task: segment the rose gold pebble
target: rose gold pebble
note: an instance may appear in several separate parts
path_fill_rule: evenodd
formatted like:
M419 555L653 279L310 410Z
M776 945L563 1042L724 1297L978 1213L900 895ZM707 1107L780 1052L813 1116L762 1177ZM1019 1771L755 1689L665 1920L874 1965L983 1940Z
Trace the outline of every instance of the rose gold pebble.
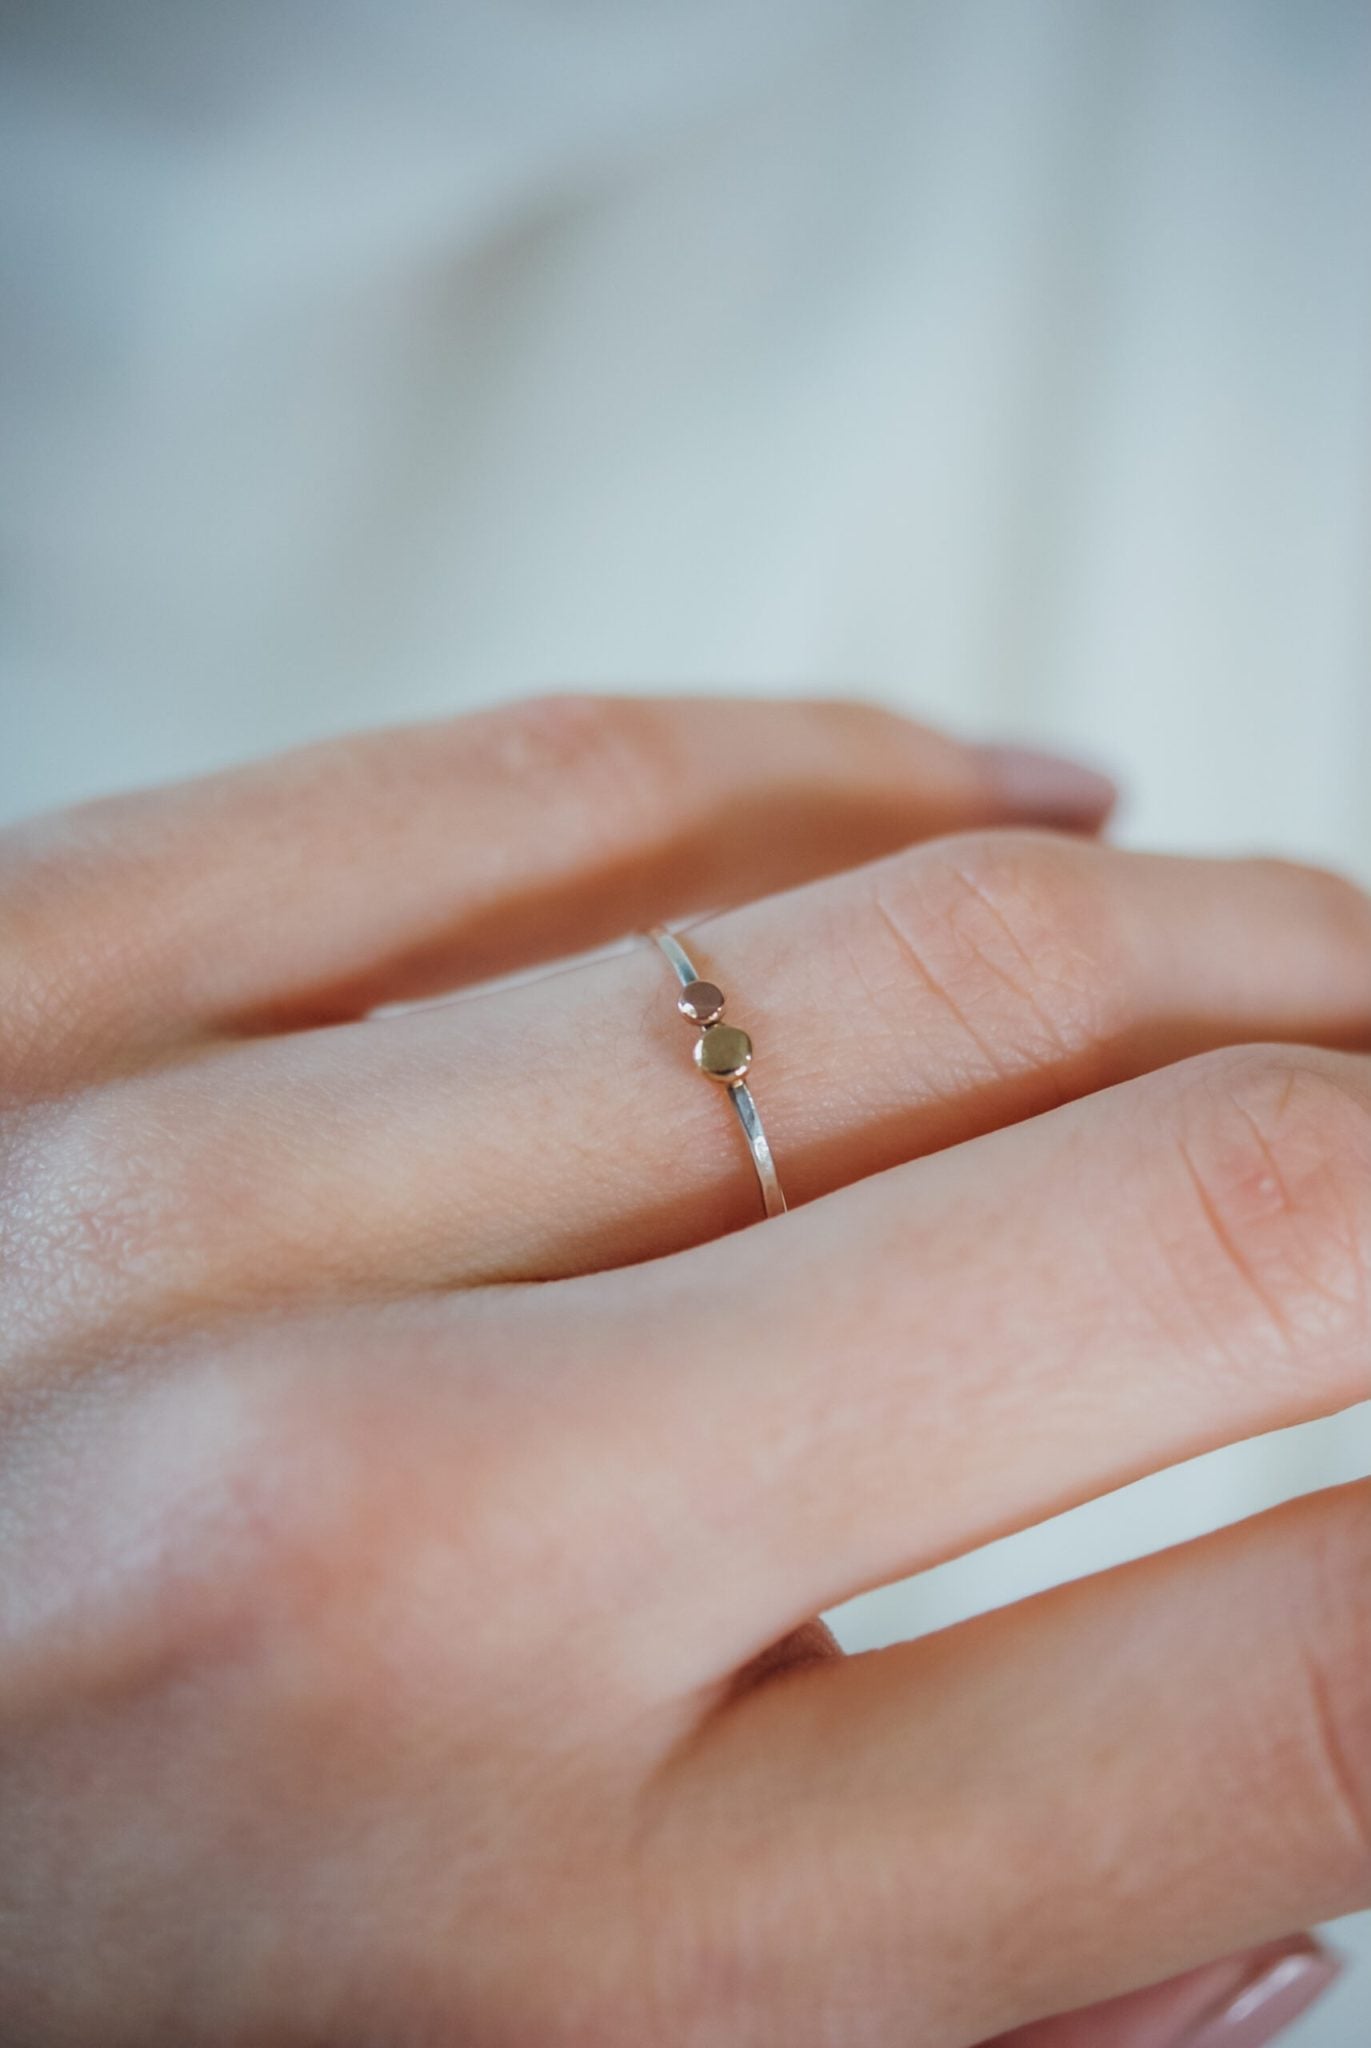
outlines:
M701 1026L713 1025L722 1014L725 1004L724 994L714 983L703 980L694 980L684 987L678 999L677 1007L681 1014Z

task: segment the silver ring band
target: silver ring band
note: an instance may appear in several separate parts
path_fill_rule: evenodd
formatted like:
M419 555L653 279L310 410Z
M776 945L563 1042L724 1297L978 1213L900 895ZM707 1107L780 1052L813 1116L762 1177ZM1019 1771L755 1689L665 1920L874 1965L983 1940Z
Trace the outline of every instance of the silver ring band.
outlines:
M725 1000L721 989L700 975L678 938L663 927L653 927L648 934L670 963L682 988L677 1007L681 1014L701 1029L695 1047L695 1061L702 1071L725 1086L742 1129L757 1176L767 1218L784 1213L786 1204L769 1144L753 1096L744 1078L753 1057L752 1041L742 1029L722 1021Z

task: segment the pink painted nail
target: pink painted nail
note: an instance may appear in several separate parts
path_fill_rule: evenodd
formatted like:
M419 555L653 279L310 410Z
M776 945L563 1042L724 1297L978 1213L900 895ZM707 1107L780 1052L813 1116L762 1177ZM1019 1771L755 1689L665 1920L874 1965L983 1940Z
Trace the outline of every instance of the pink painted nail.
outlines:
M1263 2048L1318 2001L1342 1973L1341 1959L1311 1936L1303 1936L1255 1954L1237 1987L1228 1987L1220 2003L1197 2017L1183 2037L1183 2048Z
M1119 792L1114 780L1090 766L1057 754L1025 746L991 743L978 746L977 753L996 801L1012 816L1066 829L1096 829L1116 804Z

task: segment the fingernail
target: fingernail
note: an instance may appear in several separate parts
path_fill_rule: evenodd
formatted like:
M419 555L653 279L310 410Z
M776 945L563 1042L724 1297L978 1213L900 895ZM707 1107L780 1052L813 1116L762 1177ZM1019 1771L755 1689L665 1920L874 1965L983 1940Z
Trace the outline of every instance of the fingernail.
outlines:
M1229 1987L1220 2003L1199 2016L1185 2036L1183 2048L1262 2048L1312 2007L1341 1975L1342 1960L1313 1937L1304 1936L1258 1953L1236 1988Z
M1108 775L1073 759L1026 746L986 743L976 749L996 803L1014 816L1068 829L1093 829L1101 825L1118 800L1119 788Z

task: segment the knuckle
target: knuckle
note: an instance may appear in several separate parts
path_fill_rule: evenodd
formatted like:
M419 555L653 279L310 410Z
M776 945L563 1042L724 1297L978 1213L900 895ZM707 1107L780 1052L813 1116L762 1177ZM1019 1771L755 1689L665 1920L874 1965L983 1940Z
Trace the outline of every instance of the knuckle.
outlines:
M59 818L41 836L37 830L7 835L0 885L0 984L6 992L0 1011L0 1099L21 1100L40 1091L45 1073L60 1068L62 1051L79 1026L82 988L99 962L87 956L112 940L108 924L93 934L80 909L90 889L90 859L75 836L63 835Z
M1195 1202L1196 1239L1204 1249L1192 1276L1204 1306L1224 1321L1231 1317L1236 1289L1247 1312L1238 1319L1247 1342L1254 1312L1287 1360L1315 1352L1330 1406L1366 1397L1366 1345L1371 1333L1371 1096L1349 1060L1304 1049L1274 1046L1224 1051L1187 1063L1177 1141Z
M552 693L528 699L491 714L480 732L468 732L463 743L475 747L478 770L482 751L489 753L489 767L498 779L515 782L557 822L579 850L606 854L662 834L663 824L681 809L675 798L681 750L669 712L651 700L580 693Z
M175 1350L174 1370L139 1382L94 1384L88 1398L111 1451L109 1480L76 1508L79 1544L94 1556L127 1554L131 1563L105 1599L106 1635L116 1645L118 1672L96 1672L139 1690L230 1664L264 1676L283 1643L298 1648L311 1699L343 1697L352 1658L360 1671L374 1642L380 1584L403 1584L396 1562L412 1520L403 1512L402 1486L377 1465L375 1433L362 1426L353 1375L337 1328L271 1334L251 1331L183 1343ZM330 1374L318 1371L326 1344L333 1354Z
M210 1377L215 1382L226 1363L232 1372L231 1427L223 1432L224 1451L213 1461L209 1497L214 1504L213 1531L224 1566L220 1622L230 1637L269 1643L283 1625L302 1639L328 1637L339 1614L358 1615L373 1581L388 1570L407 1521L394 1522L385 1475L371 1459L377 1443L360 1425L347 1359L342 1357L328 1382L312 1369L311 1353L320 1333L297 1334L288 1344L243 1338L233 1359L215 1358Z
M325 1314L294 1325L272 1341L249 1329L234 1340L233 1395L244 1418L222 1492L250 1539L246 1558L248 1586L265 1575L287 1590L293 1612L325 1620L334 1635L341 1616L350 1639L361 1644L375 1631L402 1640L414 1672L459 1642L467 1693L542 1656L547 1648L533 1624L543 1589L556 1582L567 1526L549 1502L557 1487L557 1445L536 1426L514 1441L510 1413L498 1399L487 1416L477 1416L459 1394L449 1334L422 1317L397 1319L408 1331L399 1383L375 1369L396 1328L386 1317L358 1328L347 1317ZM508 1626L492 1621L490 1600L502 1605ZM503 1703L513 1709L512 1683Z
M62 1031L66 1005L60 979L48 971L48 963L10 930L0 934L0 984L5 988L5 1001L0 1016L0 1101L16 1103L38 1090L36 1071L44 1064L39 1054L52 1052L55 1037Z
M158 853L155 839L130 828L140 799L101 798L6 831L0 838L0 982L6 997L0 1012L0 1103L48 1099L70 1092L95 1059L125 1059L130 1049L126 999L149 931L143 905L155 888ZM122 1014L126 1020L117 1037L111 1025Z
M485 744L492 757L491 765L503 765L512 775L572 772L589 756L593 758L618 707L617 700L581 693L550 692L523 699L489 714L478 730L473 723L460 737Z
M127 1118L111 1096L98 1092L34 1107L9 1121L0 1160L0 1243L4 1248L2 1291L13 1330L37 1339L59 1330L66 1339L104 1320L117 1300L122 1300L157 1267L170 1268L183 1256L194 1213L174 1185L175 1148L149 1120Z
M0 1266L0 1295L15 1308L30 1339L75 1343L119 1341L215 1316L230 1305L240 1310L290 1300L319 1287L322 1272L339 1272L354 1253L341 1206L305 1167L308 1152L296 1153L251 1062L228 1062L208 1091L192 1069L127 1078L31 1107L17 1117L8 1147L0 1129L0 1246L12 1253Z
M249 1391L217 1362L182 1350L174 1359L175 1371L159 1376L90 1375L19 1423L31 1512L19 1517L11 1564L26 1599L0 1612L5 1684L59 1686L63 1697L136 1698L251 1650L284 1601L299 1609L299 1549L277 1540L285 1522L275 1449L255 1426Z
M1371 898L1363 887L1346 874L1333 869L1276 857L1265 857L1251 863L1259 876L1270 884L1268 893L1274 901L1289 900L1306 929L1311 925L1331 949L1364 961L1371 942Z
M999 1072L1037 1069L1055 1075L1058 1096L1089 1087L1117 1024L1126 979L1099 874L1086 849L1044 833L989 831L952 838L874 869L878 913L920 976L945 999L980 1064Z

